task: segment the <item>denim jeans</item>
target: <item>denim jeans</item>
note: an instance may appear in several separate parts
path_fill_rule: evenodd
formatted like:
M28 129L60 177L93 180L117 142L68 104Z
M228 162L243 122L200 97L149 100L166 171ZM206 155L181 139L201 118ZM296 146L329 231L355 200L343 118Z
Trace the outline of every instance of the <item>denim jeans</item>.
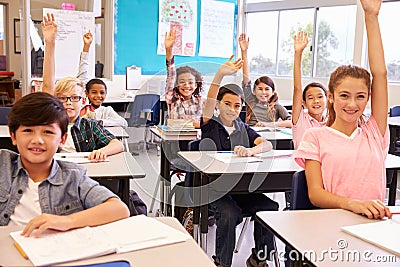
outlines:
M216 233L216 245L215 249L216 259L222 266L231 266L236 239L236 226L241 223L243 219L243 215L254 217L257 211L278 210L278 203L270 199L266 195L255 193L251 193L243 195L226 195L209 205L214 214L216 221L217 228ZM273 234L270 232L258 222L254 220L254 234L255 248L253 249L253 253L263 250L267 247L267 258L273 247Z

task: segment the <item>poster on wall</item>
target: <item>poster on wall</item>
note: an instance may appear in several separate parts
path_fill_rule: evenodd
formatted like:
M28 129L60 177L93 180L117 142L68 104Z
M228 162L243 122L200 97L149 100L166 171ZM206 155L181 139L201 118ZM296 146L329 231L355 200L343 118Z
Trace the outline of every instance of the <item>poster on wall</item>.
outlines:
M173 50L173 55L190 56L195 56L197 37L197 1L193 0L159 0L159 12L158 35L157 55L165 55L165 51L164 40L166 32L173 28L176 32L176 38Z
M221 1L202 0L201 5L200 30L200 37L199 56L212 57L224 57L229 58L233 53L234 18L235 4Z

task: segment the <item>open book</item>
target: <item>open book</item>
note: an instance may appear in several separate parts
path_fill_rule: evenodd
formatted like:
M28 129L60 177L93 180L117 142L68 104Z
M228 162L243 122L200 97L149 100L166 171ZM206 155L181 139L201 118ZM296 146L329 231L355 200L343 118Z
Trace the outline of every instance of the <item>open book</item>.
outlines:
M384 220L377 222L367 223L354 225L341 227L342 230L365 241L369 242L388 251L393 254L400 256L400 244L399 240L400 234L400 228L399 215L393 215L393 219Z
M122 220L95 227L86 227L63 232L48 230L38 238L30 237L27 238L20 235L21 231L14 232L10 233L11 237L17 242L27 255L32 263L36 266L48 265L104 255L114 253L121 253L163 245L182 242L190 238L190 236L158 221L153 218L147 217L143 215L138 215Z
M270 151L257 154L253 156L249 157L242 157L238 156L232 151L219 151L211 153L209 155L217 160L221 161L225 163L243 163L262 162L264 158L265 159L269 158L272 159L277 157L288 156L292 156L293 152L292 150L270 150Z

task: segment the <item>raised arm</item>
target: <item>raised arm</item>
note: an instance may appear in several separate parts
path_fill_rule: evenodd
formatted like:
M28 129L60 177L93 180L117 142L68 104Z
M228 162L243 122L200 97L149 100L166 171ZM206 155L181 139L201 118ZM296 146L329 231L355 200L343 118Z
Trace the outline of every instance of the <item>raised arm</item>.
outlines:
M55 22L54 15L47 12L47 15L43 17L43 20L41 24L42 28L43 35L45 43L45 47L43 67L43 78L42 91L54 95L55 85L55 41L57 33L57 25Z
M381 134L384 135L387 128L388 97L388 90L387 71L385 61L378 16L382 0L361 0L362 8L363 6L368 42L368 55L371 73L372 75L371 102L371 112L377 123Z
M221 82L224 76L236 73L241 67L242 67L243 63L242 59L237 59L232 62L233 54L229 59L229 60L222 64L218 69L211 84L208 92L207 99L204 106L203 111L202 117L205 124L212 118L216 104L216 100Z
M166 53L166 63L167 75L165 93L165 99L168 105L172 103L173 93L173 88L175 87L176 75L176 71L172 49L176 38L176 33L174 29L171 29L170 31L165 34L165 38L164 42Z
M93 39L93 36L89 29L89 31L83 35L83 43L84 43L82 52L80 56L79 68L77 76L77 78L81 80L85 85L89 79L88 75L89 65L89 55L88 55L91 44Z
M247 52L249 45L249 37L247 37L245 33L242 33L239 37L239 43L241 51L241 54L243 62L242 73L243 71L243 77L242 84L243 86L247 84L250 80L249 73L250 75L248 57Z
M292 110L292 121L293 125L296 125L298 121L302 108L302 54L304 50L308 43L308 34L300 30L294 37L294 58L293 81L294 85L293 89Z

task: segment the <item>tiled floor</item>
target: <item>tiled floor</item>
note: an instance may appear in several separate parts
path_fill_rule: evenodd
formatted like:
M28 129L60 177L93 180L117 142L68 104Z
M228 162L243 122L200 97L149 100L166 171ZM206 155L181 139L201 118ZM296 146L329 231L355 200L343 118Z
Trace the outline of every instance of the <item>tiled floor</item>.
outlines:
M139 155L134 155L135 158L146 173L146 178L134 180L131 181L131 189L135 190L147 205L149 211L151 203L153 199L155 189L157 183L160 165L160 158L155 147L146 151L139 150ZM232 267L241 267L245 266L245 262L249 255L254 244L252 234L253 223L251 222L247 228L246 233L238 253L234 254ZM209 233L207 239L207 253L210 257L214 254L215 232L216 228L215 225L209 228ZM278 202L281 208L284 207L284 193L267 194L268 196ZM150 216L155 216L156 212L159 207L159 191L156 195L153 212L148 214ZM282 243L277 241L278 250L283 252L284 248ZM237 228L237 237L239 236L240 230L243 228L241 223ZM396 204L400 206L400 193L398 193ZM177 182L177 178L173 176L173 182ZM269 266L274 266L274 263L269 263Z

